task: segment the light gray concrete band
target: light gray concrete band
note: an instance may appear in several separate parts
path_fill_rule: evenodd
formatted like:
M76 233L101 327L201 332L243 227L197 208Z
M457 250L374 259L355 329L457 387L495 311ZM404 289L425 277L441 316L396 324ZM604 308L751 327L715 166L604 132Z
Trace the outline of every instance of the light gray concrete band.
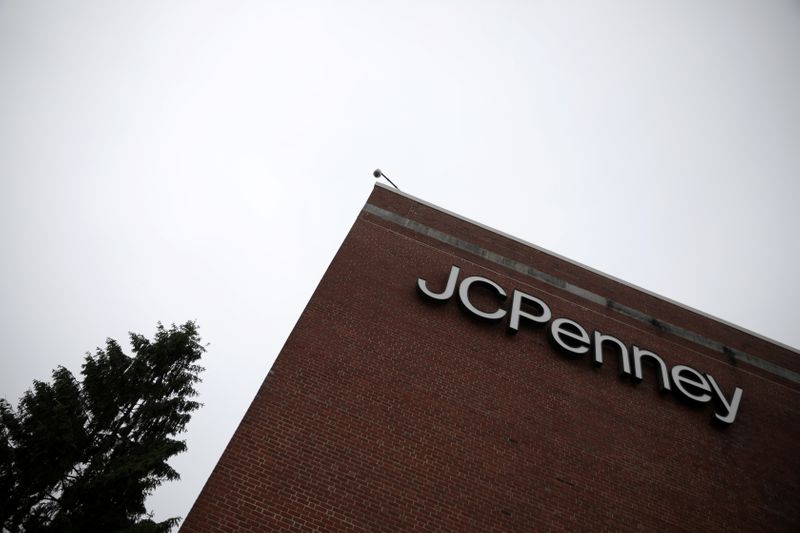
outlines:
M549 274L466 241L372 204L368 203L364 206L364 211L387 221L397 224L413 231L472 254L530 277L584 299L603 306L631 318L653 325L666 332L728 356L734 361L741 361L793 382L800 384L800 374L763 359L729 347L719 342L687 329L661 321L655 317L609 299Z

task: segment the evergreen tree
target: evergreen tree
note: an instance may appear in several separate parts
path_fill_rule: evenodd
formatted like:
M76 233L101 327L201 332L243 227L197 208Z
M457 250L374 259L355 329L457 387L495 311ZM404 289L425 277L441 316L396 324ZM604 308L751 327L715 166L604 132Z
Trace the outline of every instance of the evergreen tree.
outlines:
M159 323L153 342L138 334L130 334L133 356L125 355L117 342L108 338L105 350L98 348L94 355L87 353L79 382L67 368L60 367L53 371L51 383L36 381L21 399L15 412L6 400L0 400L0 530L16 531L168 531L179 521L176 517L156 524L145 509L144 498L165 480L178 480L180 475L166 462L170 457L186 450L186 442L173 437L184 431L192 413L201 405L192 400L202 367L196 364L205 350L193 321L166 329Z

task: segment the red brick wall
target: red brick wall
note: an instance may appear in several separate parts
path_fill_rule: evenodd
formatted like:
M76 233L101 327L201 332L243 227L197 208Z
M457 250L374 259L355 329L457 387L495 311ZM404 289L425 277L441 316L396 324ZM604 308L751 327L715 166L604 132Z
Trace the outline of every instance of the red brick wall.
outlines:
M638 321L374 215L362 212L326 273L183 526L184 531L258 531L276 529L387 531L522 531L556 529L800 530L800 387L795 383L665 332L656 325ZM657 390L654 374L649 368L639 386L618 375L614 358L594 369L589 357L565 358L548 342L545 328L525 328L513 337L505 333L505 323L479 323L452 301L436 306L415 293L418 276L440 287L454 263L462 268L462 277L482 274L510 292L516 288L547 301L555 317L571 317L591 332L596 329L660 354L670 366L683 363L713 376L728 396L736 385L745 391L736 421L725 429L711 424L713 406L692 407ZM800 355L453 217L378 186L368 202L548 273L571 283L796 372Z

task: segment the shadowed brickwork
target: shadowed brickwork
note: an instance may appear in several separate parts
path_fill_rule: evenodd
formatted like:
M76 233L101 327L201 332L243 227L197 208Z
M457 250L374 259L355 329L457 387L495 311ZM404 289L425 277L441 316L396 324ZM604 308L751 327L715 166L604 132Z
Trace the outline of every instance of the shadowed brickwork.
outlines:
M555 529L800 531L800 385L791 377L800 371L800 355L793 351L457 217L385 187L377 186L360 214L327 271L186 520L182 531L257 531L297 528L308 531L523 531ZM491 323L476 320L452 299L439 305L422 298L415 289L419 276L441 291L452 265L460 266L462 277L477 275L493 280L510 294L515 288L546 301L554 314L659 354L670 366L683 364L713 376L727 395L739 386L744 393L736 420L725 428L712 424L714 405L692 406L657 388L655 367L646 366L641 384L619 375L616 353L608 350L604 366L593 368L590 355L568 358L552 346L545 326L526 325L515 335L506 334L506 321ZM605 298L605 306L511 267L513 261ZM488 291L474 291L475 306L488 310L498 308L498 299ZM673 333L679 329L716 342L712 347ZM731 353L741 353L767 362L766 368L748 364ZM619 311L619 306L656 319L648 322ZM469 247L446 244L440 234L456 238ZM481 250L503 257L506 267ZM426 236L423 226L440 232Z

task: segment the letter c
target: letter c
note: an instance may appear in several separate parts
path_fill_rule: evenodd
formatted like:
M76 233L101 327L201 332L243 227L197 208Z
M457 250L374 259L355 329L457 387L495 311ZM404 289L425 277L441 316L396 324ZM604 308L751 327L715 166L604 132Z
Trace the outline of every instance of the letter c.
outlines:
M479 276L470 276L463 280L459 288L459 295L460 301L465 309L477 317L491 321L496 321L501 319L506 315L506 311L499 308L495 311L490 313L485 312L478 309L472 304L469 298L469 293L470 287L474 284L481 284L490 286L503 300L507 296L506 292L496 283L486 278Z

